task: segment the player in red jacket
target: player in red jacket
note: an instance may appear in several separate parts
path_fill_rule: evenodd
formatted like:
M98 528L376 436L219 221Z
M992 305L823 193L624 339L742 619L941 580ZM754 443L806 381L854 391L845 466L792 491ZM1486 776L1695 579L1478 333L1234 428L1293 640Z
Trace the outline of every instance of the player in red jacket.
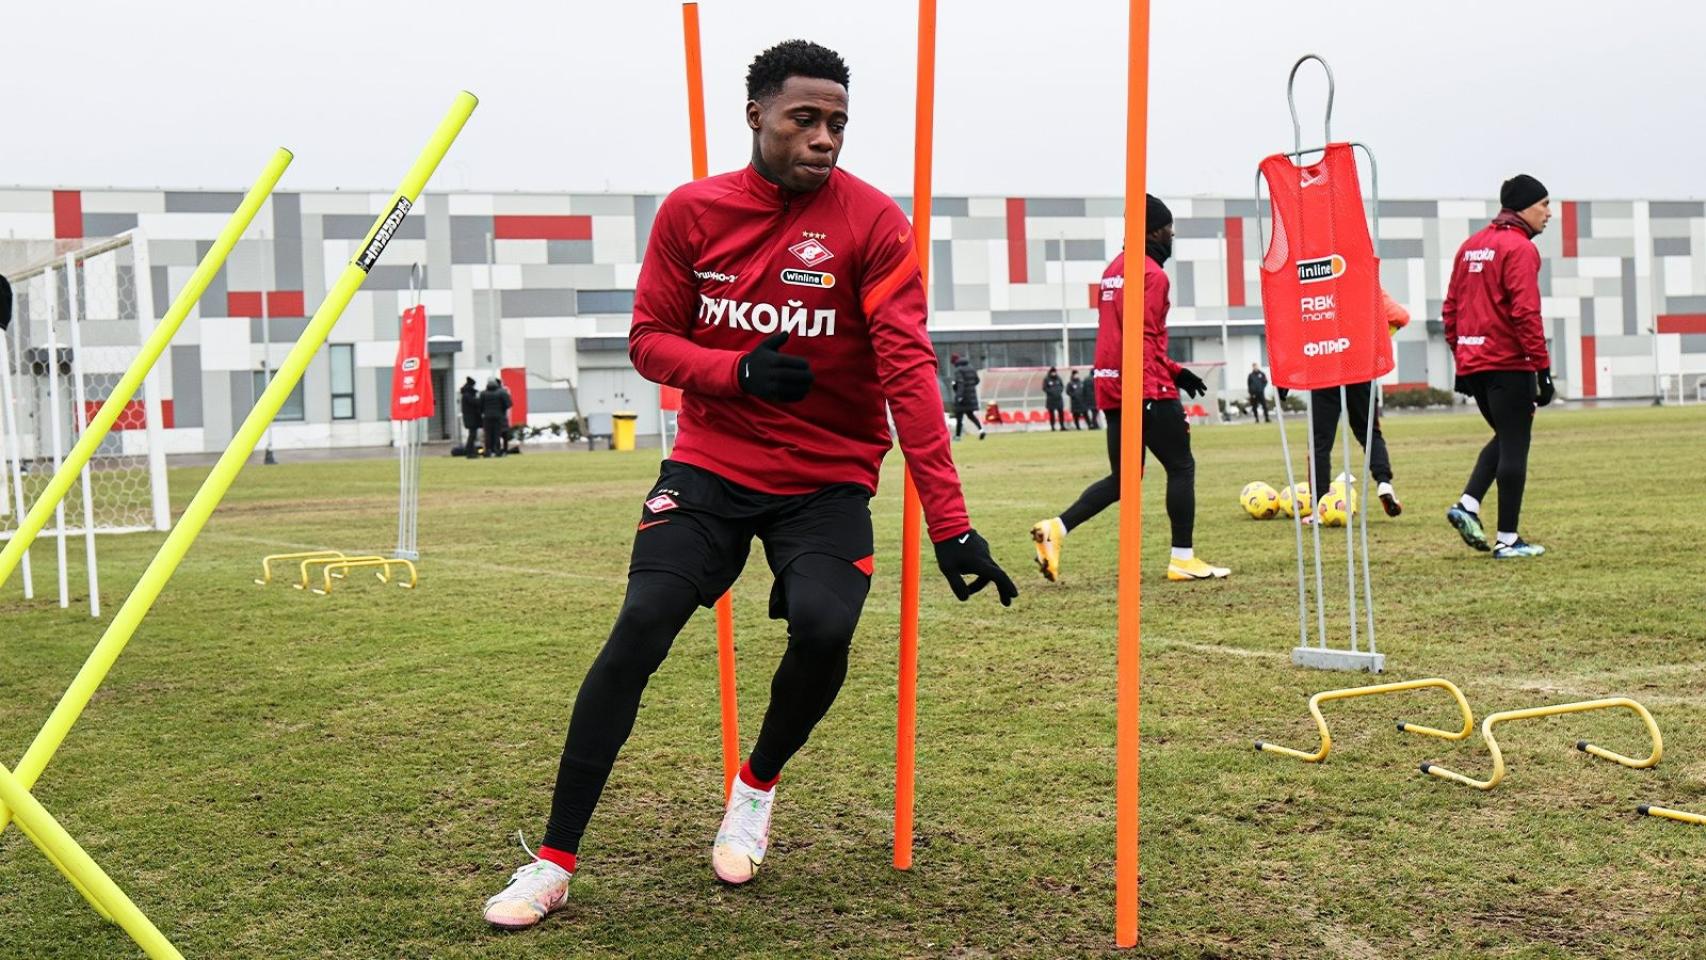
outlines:
M1468 545L1500 559L1539 557L1545 547L1523 541L1518 532L1533 420L1537 407L1549 404L1554 397L1538 281L1541 259L1532 238L1543 232L1551 216L1546 188L1532 176L1519 175L1503 183L1500 195L1502 210L1489 226L1471 236L1458 251L1442 312L1445 339L1456 361L1456 391L1472 397L1495 435L1481 451L1459 502L1447 510L1447 518ZM1499 494L1496 541L1489 546L1480 518L1480 502L1497 480Z
M847 671L849 648L874 571L870 506L894 417L903 453L919 490L939 566L961 601L993 582L1005 606L1018 594L968 520L941 410L934 351L925 329L927 306L909 222L890 198L835 166L848 117L848 70L837 53L804 41L787 41L760 54L749 69L746 117L754 137L751 166L680 187L659 208L637 286L629 354L646 378L683 389L679 441L642 505L623 606L575 701L542 847L485 906L486 921L509 930L530 926L561 905L576 866L576 850L620 748L633 728L644 687L697 606L711 606L739 576L755 536L774 575L769 614L788 623L788 642L755 746L732 789L711 855L714 874L731 885L750 881L764 858L777 779L834 700Z
M1175 362L1168 353L1169 280L1162 267L1171 254L1174 231L1172 213L1160 199L1147 195L1144 288L1142 412L1144 447L1155 454L1167 473L1166 507L1171 527L1172 547L1167 575L1172 582L1224 578L1231 570L1210 565L1195 556L1193 547L1195 462L1190 447L1189 424L1178 396L1181 389L1193 397L1204 395L1206 386L1199 376ZM1093 380L1097 404L1107 415L1107 442L1111 473L1087 487L1076 501L1057 517L1037 522L1031 530L1041 574L1052 582L1059 578L1061 546L1067 534L1120 499L1120 431L1122 407L1122 362L1125 255L1123 250L1108 267L1102 279Z

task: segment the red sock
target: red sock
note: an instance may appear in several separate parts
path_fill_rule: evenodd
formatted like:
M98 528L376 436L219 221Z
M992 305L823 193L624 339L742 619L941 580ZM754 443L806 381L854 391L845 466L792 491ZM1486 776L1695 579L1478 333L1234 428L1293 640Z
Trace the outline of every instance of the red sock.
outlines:
M571 874L575 872L577 861L577 854L559 850L542 844L537 851L538 858L555 864Z
M779 780L779 774L767 781L759 780L752 771L749 759L740 769L738 776L740 780L748 786L757 790L766 791L772 790Z

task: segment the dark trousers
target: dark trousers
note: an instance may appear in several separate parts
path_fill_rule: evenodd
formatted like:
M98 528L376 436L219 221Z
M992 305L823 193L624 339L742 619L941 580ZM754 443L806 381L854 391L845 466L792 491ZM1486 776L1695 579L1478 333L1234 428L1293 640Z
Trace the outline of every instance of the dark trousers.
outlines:
M1047 409L1051 431L1066 429L1065 416L1062 406L1058 404L1048 404Z
M1264 393L1250 393L1249 400L1253 416L1259 422L1271 422L1271 416L1268 410L1268 405Z
M483 428L485 443L484 456L501 456L504 451L504 443L503 434L505 429L503 419L498 417L483 417Z
M1072 417L1074 429L1083 429L1085 423L1088 419L1088 415L1084 410L1075 408L1072 412Z
M1145 456L1153 451L1167 473L1166 507L1171 527L1172 547L1192 547L1194 520L1194 483L1195 463L1190 444L1189 427L1180 400L1146 400L1143 407ZM1107 411L1107 446L1110 463L1110 474L1087 487L1080 496L1060 517L1068 532L1120 500L1120 410Z
M1097 430L1101 429L1101 423L1100 412L1097 408L1093 407L1088 410L1089 425L1091 430Z
M478 452L480 424L466 424L467 437L464 447L464 456L468 458L477 458Z
M632 731L647 682L666 657L675 638L703 600L699 586L673 573L639 570L630 576L625 601L607 642L591 666L577 696L565 742L544 843L555 849L575 853L619 752ZM767 780L777 776L788 759L801 748L833 702L846 676L850 646L870 581L856 566L823 555L808 554L791 563L779 576L785 598L789 642L772 680L770 702L749 760L755 777Z
M1369 405L1372 398L1372 384L1366 382L1344 386L1352 432L1356 439L1368 452L1371 474L1375 482L1391 482L1393 475L1387 448L1381 432L1377 409L1371 436L1368 430ZM1311 391L1311 429L1315 468L1315 482L1323 489L1332 482L1331 461L1341 409L1339 388L1325 388ZM1354 476L1360 476L1360 470L1346 463L1345 470Z
M1481 451L1463 492L1479 500L1484 499L1496 481L1499 495L1497 532L1517 533L1526 482L1526 469L1535 412L1536 378L1534 373L1522 371L1490 371L1459 377L1459 389L1467 387L1484 419L1494 429L1494 435Z
M981 433L983 428L975 412L969 411L955 411L955 418L956 423L955 430L955 434L956 438L962 435L964 422L965 419L969 419L974 427Z

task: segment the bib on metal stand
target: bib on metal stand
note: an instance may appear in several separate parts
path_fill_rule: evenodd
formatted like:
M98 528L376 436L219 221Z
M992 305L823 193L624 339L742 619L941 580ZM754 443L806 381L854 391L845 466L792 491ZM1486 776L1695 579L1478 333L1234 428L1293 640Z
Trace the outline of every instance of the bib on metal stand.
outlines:
M1320 510L1296 502L1298 489L1285 428L1284 400L1277 407L1297 548L1299 641L1291 659L1300 666L1382 672L1385 657L1377 651L1367 541L1367 492L1375 401L1370 397L1362 472L1363 503L1358 507L1349 473L1351 432L1345 386L1372 382L1394 369L1392 346L1381 311L1378 241L1378 172L1372 152L1362 143L1332 141L1333 74L1324 59L1311 53L1299 59L1291 69L1287 92L1294 130L1294 151L1267 156L1259 165L1256 180L1258 242L1263 248L1260 274L1269 363L1275 387L1291 390L1339 389L1345 447L1346 555L1349 648L1328 647L1325 586L1321 557ZM1311 59L1323 66L1328 84L1323 146L1303 148L1294 95L1297 73ZM1317 635L1311 644L1302 527L1309 514L1313 545ZM1374 216L1372 235L1365 214L1355 151L1362 150L1370 166ZM1359 641L1356 547L1352 533L1360 513L1365 645ZM1326 479L1316 477L1312 441L1307 451L1310 500L1330 492ZM1262 184L1266 182L1274 225L1271 238L1263 241ZM1305 392L1309 426L1313 430L1312 403Z

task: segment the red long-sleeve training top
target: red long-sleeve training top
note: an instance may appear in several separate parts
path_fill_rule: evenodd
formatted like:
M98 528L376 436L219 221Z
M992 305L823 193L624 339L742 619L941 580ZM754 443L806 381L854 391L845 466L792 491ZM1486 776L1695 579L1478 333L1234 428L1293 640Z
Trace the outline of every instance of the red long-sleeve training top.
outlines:
M1143 400L1176 399L1179 393L1173 377L1183 368L1168 355L1169 336L1166 321L1170 306L1170 282L1161 264L1146 255L1144 259ZM1124 251L1106 268L1100 284L1098 337L1096 343L1093 377L1097 407L1102 410L1120 410L1122 401Z
M1442 309L1443 333L1460 375L1491 371L1541 371L1550 369L1538 280L1541 258L1526 225L1515 212L1502 211L1487 227L1467 238L1457 254Z
M629 353L636 368L647 379L683 389L674 460L706 469L742 486L773 494L804 494L843 482L876 490L881 461L892 445L884 400L899 432L900 445L919 491L932 541L955 537L971 529L946 431L933 347L926 333L926 301L910 224L890 197L839 168L815 191L798 195L770 182L751 167L682 185L667 197L657 212L637 285ZM816 379L806 398L796 403L765 402L741 391L737 368L739 358L778 331L792 334L781 352L807 358Z

